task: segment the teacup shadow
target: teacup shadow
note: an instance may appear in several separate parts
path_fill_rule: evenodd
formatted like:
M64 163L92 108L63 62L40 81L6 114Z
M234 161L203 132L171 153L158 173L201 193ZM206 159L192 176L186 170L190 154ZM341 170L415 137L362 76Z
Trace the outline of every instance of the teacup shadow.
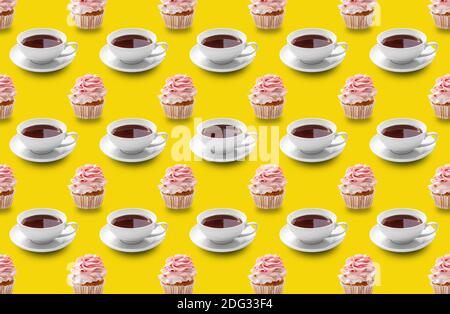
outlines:
M159 250L161 245L163 245L164 240L162 243L155 247L146 251L140 252L135 252L131 253L123 252L115 250L109 248L112 253L119 256L128 257L132 258L132 256L139 257L146 255L154 254L158 254L158 250Z
M409 252L399 253L383 250L381 248L379 249L388 254L392 256L396 256L399 258L408 258L408 259L412 256L416 256L420 254L426 254L429 249L429 248L431 245L431 244L419 250L413 252Z
M233 258L240 255L240 254L244 254L248 247L252 245L251 243L250 245L246 247L236 251L224 253L216 252L212 252L204 250L199 248L201 250L205 253L212 257L220 257L221 259L232 258Z

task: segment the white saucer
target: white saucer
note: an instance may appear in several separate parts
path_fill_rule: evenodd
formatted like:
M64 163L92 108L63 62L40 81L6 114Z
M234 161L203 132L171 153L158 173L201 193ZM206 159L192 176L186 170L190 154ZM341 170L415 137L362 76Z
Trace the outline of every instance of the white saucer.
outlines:
M431 244L436 236L436 232L427 237L421 238L416 239L410 243L406 244L397 244L391 241L384 236L379 229L376 224L370 231L370 238L374 244L384 250L397 253L407 253L417 251L422 249ZM428 226L424 232L431 232L434 227Z
M425 147L417 148L411 152L406 154L397 154L387 149L384 145L380 140L378 135L375 135L370 142L370 147L373 153L379 157L385 160L393 162L401 163L405 163L412 162L422 159L431 154L437 144L435 144Z
M197 44L190 50L190 58L193 63L202 69L212 72L222 73L233 72L244 68L252 62L256 56L256 52L249 56L235 59L231 62L227 64L220 64L214 63L207 59L200 51ZM252 47L247 47L244 51L244 53L250 52L255 49Z
M100 58L103 63L107 66L113 69L121 72L134 73L147 71L154 68L163 62L166 56L166 52L159 56L145 59L141 62L136 64L130 64L124 63L114 56L110 51L108 45L105 45L100 52ZM156 53L162 51L163 49L162 47L158 47L153 51Z
M415 59L409 63L405 64L400 64L394 63L388 59L383 55L376 44L371 50L370 54L370 58L373 63L382 69L393 72L402 73L412 72L420 70L431 64L435 57L436 53L426 57L420 57ZM425 50L430 51L429 49L435 49L432 47L430 47Z
M10 148L15 155L25 160L38 163L47 163L56 161L64 158L72 152L76 146L76 142L70 146L58 148L51 152L46 154L38 154L34 153L26 148L22 143L17 134L10 140ZM74 140L69 138L64 141L69 141Z
M195 135L190 142L190 149L196 156L201 158L206 161L211 162L222 163L226 163L238 161L242 161L254 150L256 146L256 142L253 144L246 147L239 148L233 152L225 153L227 154L217 153L213 153L205 148L198 135Z
M146 161L154 158L160 154L165 148L166 144L161 136L158 136L155 141L157 142L161 142L161 145L154 147L145 149L144 151L137 154L127 154L123 152L111 143L107 135L105 135L100 142L100 148L104 154L113 159L117 161L128 163L137 163Z
M234 239L231 243L223 244L219 244L212 242L206 238L199 229L197 224L190 230L190 238L194 244L204 250L217 253L227 253L237 251L242 249L250 245L256 236L256 233L245 237L239 238ZM253 228L249 226L242 232L250 232Z
M280 231L280 238L283 243L290 248L301 252L312 253L317 253L327 251L332 249L340 244L344 240L346 233L334 238L328 238L317 244L307 244L301 241L293 235L288 226L284 225ZM338 233L344 230L341 226L338 226L335 232Z
M100 231L100 238L103 243L107 246L114 250L127 253L135 253L147 251L159 245L166 237L166 233L152 238L145 239L141 242L137 244L126 244L115 237L109 229L106 224ZM155 228L154 232L159 232L163 231L163 227L159 226Z
M327 161L334 158L342 153L346 145L346 142L336 147L328 148L321 152L316 154L307 154L300 151L289 139L287 134L282 139L280 143L280 148L284 154L293 159L299 161L309 163L317 163ZM344 139L340 135L337 139L340 141Z
M25 57L19 50L16 44L10 51L10 58L14 64L20 68L32 72L44 73L57 71L62 69L69 65L74 59L76 55L76 53L65 57L61 57L57 58L51 62L46 64L40 64L34 63L30 60Z
M27 239L19 229L16 224L9 232L10 238L15 245L24 250L37 253L47 253L57 251L62 249L72 243L77 233L75 233L63 238L57 239L52 242L48 244L37 244ZM67 233L73 231L73 229L70 225L67 229Z
M321 62L317 64L306 64L301 61L289 51L288 45L285 45L280 52L280 58L283 63L289 67L295 70L303 72L314 73L322 72L327 71L336 67L345 60L346 53L335 57L326 58ZM338 47L336 52L340 52L344 50L342 47Z

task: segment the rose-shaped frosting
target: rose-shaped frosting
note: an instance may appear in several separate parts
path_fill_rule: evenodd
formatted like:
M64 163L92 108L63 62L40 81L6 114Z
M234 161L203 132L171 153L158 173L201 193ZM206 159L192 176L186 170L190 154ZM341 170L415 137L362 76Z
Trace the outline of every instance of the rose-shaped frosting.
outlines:
M369 166L361 164L356 165L348 168L343 179L340 180L342 184L338 186L342 193L347 194L354 194L373 191L375 186L377 182L375 178L372 170Z
M174 104L189 101L193 101L194 97L197 92L193 84L192 78L185 75L178 74L171 77L166 80L166 83L161 91L161 95L159 97L162 103L167 104Z
M376 0L342 0L342 5L339 6L340 9L342 13L347 14L353 14L362 13L370 11L373 11L376 4Z
M85 284L103 281L106 274L106 270L102 260L99 256L88 254L78 258L73 266L69 275L69 279L72 284L82 285Z
M363 283L372 284L374 281L376 270L370 257L362 254L358 254L354 256L347 259L345 266L341 270L341 274L338 276L342 283L347 284L352 284Z
M372 80L369 76L358 74L347 79L344 87L341 91L341 95L339 95L339 98L343 104L353 104L365 102L373 100L373 99L377 93Z
M14 10L14 9L16 5L16 1L14 0L0 0L0 13L4 12L8 12Z
M432 283L437 284L446 284L450 283L450 254L448 254L444 256L437 259L436 262L435 266L431 269L431 273L429 277Z
M250 3L249 7L252 13L256 14L260 14L260 15L273 13L278 12L283 12L287 2L287 0L251 0L251 5Z
M193 191L196 183L196 180L194 176L191 168L185 165L178 164L174 166L167 169L165 175L161 180L161 184L159 186L160 191L165 194L174 194Z
M432 89L429 98L432 103L439 104L450 104L450 74L447 74L437 79L435 85Z
M250 100L252 103L261 105L276 102L283 101L286 94L286 90L282 80L278 75L268 74L257 79L256 83L252 90L249 96Z
M255 176L251 179L249 187L250 191L255 194L266 194L281 191L286 187L287 181L285 177L281 168L277 165L268 164L261 167L256 170Z
M450 1L448 0L431 0L431 4L429 6L430 9L433 14L443 15L448 14L450 13Z
M196 0L161 0L162 5L160 3L159 8L162 13L171 15L185 12L189 12L193 11L196 4Z
M16 270L12 260L9 256L0 254L0 283L5 282L9 282L14 281L15 273L16 275Z
M84 194L91 193L99 191L103 191L106 181L101 168L95 165L88 164L78 168L75 175L72 179L69 187L72 192L76 194Z
M5 102L9 102L13 100L15 95L16 95L16 91L11 78L5 75L0 75L0 103Z
M83 104L95 102L103 100L106 94L106 90L104 85L102 79L95 75L90 74L77 78L76 83L73 89L70 90L72 94L68 96L72 103L77 104Z
M71 0L70 5L69 3L68 8L72 13L73 14L84 14L96 12L101 11L103 11L107 1L105 0Z
M430 183L429 188L433 194L445 194L450 193L450 164L446 165L438 168L434 176L431 180L431 185Z
M16 180L13 174L12 168L6 165L0 165L0 193L6 192L14 190L14 188L16 184Z
M251 273L249 276L250 281L255 284L261 284L259 285L267 284L275 282L282 282L286 274L286 270L280 257L276 255L268 254L257 259L255 266L251 269Z
M196 270L193 264L192 260L189 256L178 254L174 256L167 259L165 265L161 270L161 274L158 276L160 280L163 284L173 285L179 283L189 282L194 281L194 277L196 274Z

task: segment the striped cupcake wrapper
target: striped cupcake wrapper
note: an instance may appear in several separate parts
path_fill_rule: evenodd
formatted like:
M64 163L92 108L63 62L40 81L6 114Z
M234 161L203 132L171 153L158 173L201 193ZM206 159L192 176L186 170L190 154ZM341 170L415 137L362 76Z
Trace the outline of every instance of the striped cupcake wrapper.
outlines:
M192 14L188 15L170 15L161 13L167 27L167 28L172 29L185 29L189 28L192 24L193 20L194 12Z
M14 12L8 15L1 15L0 18L0 30L2 29L6 29L11 27L14 15Z
M104 191L102 194L98 195L82 195L71 193L75 203L78 208L83 209L95 209L101 207L103 201L104 195Z
M255 203L258 208L263 209L276 209L281 207L285 194L285 192L281 193L283 194L277 195L260 195L252 193L251 193Z
M73 18L76 26L81 29L95 29L100 27L103 21L103 19L104 13L102 13L98 15L87 15L73 14Z
M450 16L444 15L440 15L434 14L432 13L433 18L437 27L441 29L446 29L446 30L450 29Z
M92 106L86 105L81 105L71 103L74 110L75 115L79 118L82 119L98 119L101 115L103 111L104 105L104 103L103 103L99 105Z
M14 282L10 283L12 284L6 285L0 285L0 295L5 294L12 294L14 285Z
M368 119L372 115L374 107L374 103L367 105L360 106L356 105L351 105L343 104L341 103L342 106L344 110L346 117L350 119Z
M440 285L431 283L432 286L435 293L436 294L450 294L450 286L446 285Z
M341 283L342 286L344 290L345 294L372 294L373 292L374 284L363 286L352 285Z
M282 114L284 106L284 103L279 105L271 106L273 105L259 105L251 103L254 110L256 117L260 119L275 119L279 118Z
M375 192L371 193L373 194L367 195L355 195L345 194L341 193L342 196L345 202L347 207L351 209L366 209L371 207L373 202Z
M450 196L431 193L434 200L436 207L440 208L441 209L450 209Z
M6 209L11 207L12 205L13 200L15 192L13 192L13 193L5 195L0 195L0 209Z
M190 285L168 285L161 282L161 286L163 287L165 295L166 294L191 294L193 293L194 283L193 283Z
M251 283L252 286L255 294L282 294L284 286L284 282L280 284L272 286L258 285Z
M172 119L187 119L191 117L193 110L194 104L188 105L172 105L162 104L163 109L167 118Z
M194 192L190 194L186 195L175 195L165 194L161 192L161 194L165 202L166 206L167 207L171 209L186 209L191 207L193 202Z
M442 105L431 103L432 106L437 117L437 118L446 120L450 119L450 105Z
M7 105L0 105L0 119L5 119L9 118L12 114L14 107L14 102L13 104Z
M373 22L374 12L371 13L367 15L357 15L341 14L343 17L347 28L352 29L365 29L369 28L372 24Z
M82 285L77 285L73 284L74 293L77 294L102 294L103 292L104 283L103 283L99 285L84 286Z
M275 29L280 28L284 18L284 12L278 15L262 15L252 14L254 20L257 28L262 29Z

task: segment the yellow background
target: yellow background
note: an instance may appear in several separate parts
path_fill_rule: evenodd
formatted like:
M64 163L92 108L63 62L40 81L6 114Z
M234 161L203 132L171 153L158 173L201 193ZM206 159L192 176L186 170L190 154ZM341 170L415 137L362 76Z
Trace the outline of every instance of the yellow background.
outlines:
M436 168L448 162L450 135L448 123L435 118L426 97L436 78L448 72L449 32L436 29L425 0L381 1L381 24L366 31L347 31L337 8L338 1L289 1L283 27L275 31L260 31L255 28L245 0L199 0L193 27L186 31L171 31L165 28L155 0L108 1L103 28L95 31L81 31L67 24L67 1L59 0L43 5L42 1L19 0L12 29L0 32L0 72L12 76L18 92L13 118L0 122L0 162L13 166L18 182L13 208L0 211L0 252L12 256L17 268L15 293L72 293L66 282L67 265L84 253L95 253L103 258L108 271L105 293L161 293L157 276L167 257L177 253L190 254L198 270L195 293L252 293L247 276L257 257L269 253L280 254L288 271L285 289L286 293L342 293L337 276L347 257L357 253L369 254L381 267L381 285L376 287L375 293L432 293L427 276L437 257L449 252L450 212L436 209L426 187ZM288 179L286 200L280 210L269 211L256 209L247 189L248 181L262 161L248 161L225 165L197 161L187 162L193 169L198 180L194 205L190 210L177 211L166 209L156 187L165 169L175 163L171 157L171 148L176 139L171 138L166 150L155 160L135 165L116 162L103 155L98 145L108 123L124 117L141 117L155 121L161 131L170 131L179 124L194 130L194 120L179 122L166 120L156 97L167 76L183 72L193 77L198 93L194 116L201 118L233 117L253 126L279 126L281 135L292 120L308 117L320 117L332 120L351 137L342 155L332 161L313 165L296 162L281 154L280 163ZM419 118L441 135L434 153L422 161L403 165L386 162L373 155L368 145L378 123L392 117ZM396 207L413 207L426 212L430 220L441 223L437 238L430 246L416 253L400 255L383 251L370 242L368 233L380 211ZM331 30L351 46L346 59L337 69L321 74L304 74L288 69L278 58L288 32L304 27L319 27ZM369 52L379 32L392 27L410 27L423 30L430 40L441 44L437 57L431 66L417 73L395 74L380 70L369 60ZM230 207L240 209L260 225L256 240L244 250L230 254L214 254L199 249L190 240L188 235L198 213L213 207ZM125 207L144 207L156 212L160 221L167 221L170 226L166 240L157 248L141 254L125 254L111 250L100 241L98 234L109 212ZM335 211L340 221L349 222L350 229L344 242L332 251L320 254L303 254L287 248L277 236L289 212L306 207L321 207ZM254 62L244 70L230 74L208 73L194 66L188 58L197 34L207 28L230 27L243 30L251 41L258 41L260 49ZM170 47L166 60L154 70L140 74L126 74L114 71L102 64L98 55L108 33L124 27L142 27L154 31L160 40L168 42ZM9 239L9 232L19 212L35 207L51 207L64 211L70 220L78 222L80 227L75 241L62 251L49 254L35 254L18 249ZM21 160L10 151L8 144L20 121L38 117L50 117L64 121L71 130L81 134L74 152L62 161L49 164L35 164ZM73 64L61 71L48 74L29 73L18 68L9 60L9 51L19 33L32 27L51 27L65 32L70 40L81 44ZM279 121L265 122L255 118L246 96L256 78L267 73L275 73L282 77L288 90L284 116ZM368 121L350 121L345 118L337 98L346 78L358 72L371 75L378 89L374 116ZM67 96L77 77L88 73L98 74L103 78L108 91L104 114L99 121L80 121L75 118ZM338 191L337 186L347 167L357 163L366 163L372 166L378 181L374 205L371 209L358 211L346 209ZM98 210L79 210L74 205L67 186L77 166L95 162L103 168L108 182L104 206Z

